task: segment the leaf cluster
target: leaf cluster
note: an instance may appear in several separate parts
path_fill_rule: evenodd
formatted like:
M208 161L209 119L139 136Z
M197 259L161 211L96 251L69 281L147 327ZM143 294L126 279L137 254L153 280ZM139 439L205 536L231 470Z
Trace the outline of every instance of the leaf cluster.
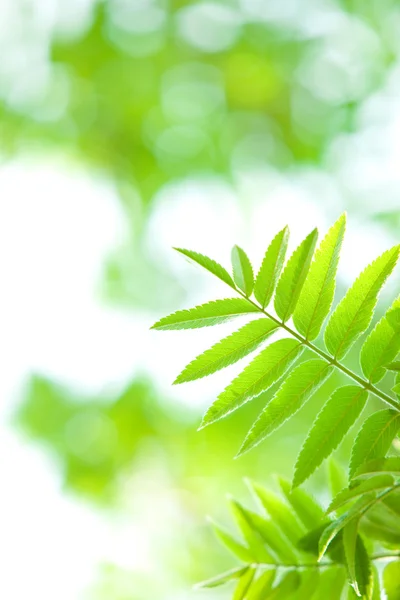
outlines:
M238 361L254 351L260 350L251 361L217 397L204 416L200 427L205 427L225 417L276 384L277 389L267 402L242 443L239 455L252 449L299 411L310 398L336 370L349 380L328 397L310 430L296 461L292 486L296 490L338 446L362 413L371 395L379 399L386 405L372 413L362 424L352 448L349 471L350 485L341 490L333 500L329 511L338 511L337 517L319 531L319 559L323 556L340 533L343 545L343 558L354 594L373 598L371 578L363 566L368 560L368 552L360 535L361 523L367 524L367 535L384 543L399 543L398 533L391 526L400 527L399 465L397 457L389 456L400 426L400 297L396 300L362 342L359 358L362 373L352 372L342 361L355 343L370 327L380 292L399 260L400 244L386 251L365 268L332 312L340 252L345 232L346 218L343 214L329 230L317 248L318 231L314 228L286 260L289 238L288 226L280 231L270 243L256 275L245 251L236 245L232 252L232 275L221 265L201 254L182 249L178 251L216 276L237 293L238 297L218 300L187 310L181 310L156 322L154 329L193 329L217 324L232 319L247 316L248 322L197 357L186 366L174 383L183 383L204 377ZM263 574L257 580L257 568L250 566L226 577L240 581L234 599L254 597L246 592L255 586L274 588L275 578ZM386 376L394 376L391 395L376 386ZM303 583L289 573L282 580L297 589ZM278 592L269 596L262 593L258 597L283 597ZM352 506L342 514L342 507L349 502ZM286 531L287 540L293 542L293 536ZM272 339L279 331L280 339Z

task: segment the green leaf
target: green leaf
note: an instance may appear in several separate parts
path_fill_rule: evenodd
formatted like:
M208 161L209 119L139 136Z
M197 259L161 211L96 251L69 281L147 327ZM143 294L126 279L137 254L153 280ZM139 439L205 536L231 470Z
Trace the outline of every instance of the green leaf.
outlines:
M208 425L224 417L238 408L246 402L272 386L289 368L303 351L302 345L294 339L282 339L273 343L261 352L220 395L204 416L201 427Z
M368 327L371 321L379 293L385 282L393 270L399 258L400 246L396 246L383 254L378 258L363 271L338 305L330 318L325 331L325 341L328 351L337 359L343 358L357 339Z
M328 468L329 472L329 485L332 498L339 494L340 491L347 487L347 476L346 472L342 466L332 456L329 460Z
M263 572L252 585L250 590L246 597L246 600L264 600L269 597L268 594L272 588L276 574L275 569L270 569Z
M327 513L329 513L336 510L348 502L366 493L389 487L393 485L393 476L383 474L366 480L355 487L345 489L338 493L332 501L327 509Z
M365 477L378 474L385 473L400 476L400 457L387 457L370 460L364 463L357 469L355 473L355 477Z
M231 256L232 262L234 280L238 288L244 292L248 297L252 294L254 283L254 278L252 266L248 257L244 250L235 245L232 250Z
M301 489L296 489L292 490L290 482L280 477L279 483L283 493L289 503L292 507L302 523L307 529L311 529L318 525L324 517L324 512L311 495Z
M257 527L254 523L255 519L254 517L255 513L244 508L240 503L233 499L230 499L230 508L236 523L238 526L247 544L252 556L252 562L267 563L273 563L274 559L269 551L267 550L264 538Z
M330 229L317 250L299 298L293 317L293 321L297 329L306 339L313 340L318 336L324 321L329 313L334 298L336 283L336 275L340 253L346 226L346 217L344 213Z
M358 533L358 523L357 519L352 519L343 529L343 542L346 560L350 581L357 595L362 597L371 598L373 587L372 572L369 557L362 540Z
M321 560L327 549L330 544L343 528L355 518L359 519L372 504L375 500L374 494L366 494L357 501L349 510L327 526L320 537L319 544L319 555L318 560Z
M399 330L400 330L400 297L398 298L397 298L392 306L389 310L387 314L387 317L389 322L394 329Z
M265 510L286 537L288 540L295 541L303 535L304 529L297 520L288 506L274 494L262 486L252 481L250 484L261 504Z
M368 392L362 388L350 385L337 389L332 395L320 412L303 446L296 463L293 486L296 487L306 480L322 462L339 444L345 435L361 413L368 398Z
M275 236L268 248L257 276L254 288L254 294L260 305L264 308L269 304L275 289L277 281L281 272L284 263L289 237L289 229L286 227Z
M395 361L386 365L386 369L391 371L400 372L400 361Z
M313 359L302 363L293 370L288 376L284 383L264 409L252 427L239 451L239 455L249 450L258 444L298 411L304 404L331 374L334 370L333 366L320 359Z
M228 321L235 317L242 316L246 314L258 312L258 309L246 300L241 298L233 298L213 301L185 310L181 310L161 319L152 326L152 329L163 330L171 330L192 329L215 325Z
M366 378L372 383L376 383L382 379L386 373L386 367L397 355L400 351L400 328L394 329L389 322L386 315L379 321L362 346L360 358L362 370Z
M287 600L299 587L301 583L301 578L298 572L294 571L288 571L283 577L276 587L274 587L272 591L268 596L268 600Z
M393 386L392 390L396 395L400 395L400 383L397 383Z
M380 588L379 575L377 570L375 566L372 567L373 577L373 588L372 599L370 600L380 600L381 598Z
M318 230L314 229L297 248L290 258L279 280L277 287L274 304L277 315L285 322L290 318L294 311L308 273L318 236Z
M399 389L397 387L400 383L400 373L399 371L396 375L395 380L395 384L394 388L397 390ZM400 401L400 392L398 391L395 391L395 392L399 399Z
M227 270L215 261L202 254L192 251L180 248L173 248L178 252L190 259L207 270L234 289L236 289L235 285L230 275Z
M346 575L343 567L331 567L323 572L320 576L320 581L317 595L312 597L312 600L341 600L343 589L346 583Z
M392 409L385 409L374 413L365 421L353 445L350 463L350 476L353 477L359 466L366 462L376 458L383 458L390 446L396 434L400 427L400 413Z
M262 540L264 551L266 546L268 550L268 554L272 552L280 563L292 564L297 562L297 555L291 544L282 536L279 530L273 522L246 508L236 501L232 501L232 509L236 519L244 535L247 535L246 539L250 546L250 533L247 528L251 530L258 540ZM269 562L273 562L270 556Z
M400 600L400 561L393 561L386 566L383 573L383 582L387 600Z
M214 373L219 370L233 364L253 351L271 335L275 332L278 326L275 322L268 318L263 318L251 321L235 332L217 343L189 363L173 383L178 384L198 379Z
M250 566L247 571L242 575L238 583L233 596L232 600L244 600L251 586L255 576L256 572L256 568Z
M235 568L229 571L207 580L203 582L199 583L195 586L197 589L208 588L213 588L218 587L234 580L238 579L248 571L249 567L245 566L246 567L241 567Z
M306 570L301 574L302 580L301 585L297 591L294 598L297 600L311 600L311 598L314 600L319 600L315 593L319 588L320 578L320 574L319 569L315 568Z
M253 553L233 536L227 531L216 523L210 519L210 522L217 537L223 545L231 552L240 560L244 562L252 562L254 559Z

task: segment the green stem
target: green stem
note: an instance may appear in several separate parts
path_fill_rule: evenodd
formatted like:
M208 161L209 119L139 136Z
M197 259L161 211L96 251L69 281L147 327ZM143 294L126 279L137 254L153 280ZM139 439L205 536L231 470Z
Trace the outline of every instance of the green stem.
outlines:
M394 399L374 386L373 384L361 377L336 360L336 359L320 349L311 342L299 334L284 323L266 311L259 305L239 290L237 290L239 294L266 316L273 321L308 348L327 362L355 381L366 390L373 394L398 412L400 412L400 404Z

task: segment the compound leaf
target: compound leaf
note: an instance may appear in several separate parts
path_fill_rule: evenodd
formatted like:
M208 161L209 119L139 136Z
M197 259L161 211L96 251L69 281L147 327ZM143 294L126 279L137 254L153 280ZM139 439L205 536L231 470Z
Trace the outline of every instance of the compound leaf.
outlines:
M293 486L296 487L306 480L322 462L336 448L362 411L368 398L368 392L362 388L350 385L340 388L334 392L319 414L302 448L296 463Z
M232 250L231 256L234 280L238 288L244 292L248 297L252 294L254 283L254 277L251 263L246 253L238 246L234 246Z
M286 227L278 233L272 241L266 252L255 282L254 291L254 295L264 309L269 303L273 294L284 263L289 237L289 229Z
M275 342L262 351L220 395L204 416L201 427L204 427L224 417L238 408L246 402L266 390L282 376L298 357L303 349L302 345L294 339L283 339Z
M350 466L350 476L353 477L358 467L364 463L373 459L384 457L400 427L400 413L392 409L385 409L374 413L365 421L353 445Z
M251 321L235 332L217 343L189 363L173 383L177 384L198 379L214 373L223 368L236 362L253 351L273 333L279 326L269 318L263 318Z
M396 246L381 255L363 271L338 305L330 318L325 331L325 342L328 350L337 359L343 358L356 340L368 327L371 321L379 293L385 282L393 270L399 258L400 246Z
M190 309L180 310L160 320L153 325L151 329L164 330L173 330L192 329L215 325L228 321L235 317L242 316L246 314L258 312L258 309L246 300L241 298L234 298L232 299L225 299L212 301L195 307Z
M290 258L280 278L277 286L274 304L276 312L283 322L287 321L293 313L308 273L318 236L318 230L314 229L303 241L294 252Z
M345 231L346 217L344 213L330 229L317 250L306 279L293 315L293 321L297 329L306 339L313 340L318 336L324 321L329 313L333 301L336 284L336 275L340 252Z
M234 289L236 289L233 279L225 268L215 261L200 253L180 248L173 248L178 252L190 259L207 270Z
M313 359L308 361L303 362L292 371L276 394L266 406L252 427L245 440L239 452L239 455L249 450L258 444L298 411L303 405L332 373L334 369L333 365L328 365L325 360L317 359Z

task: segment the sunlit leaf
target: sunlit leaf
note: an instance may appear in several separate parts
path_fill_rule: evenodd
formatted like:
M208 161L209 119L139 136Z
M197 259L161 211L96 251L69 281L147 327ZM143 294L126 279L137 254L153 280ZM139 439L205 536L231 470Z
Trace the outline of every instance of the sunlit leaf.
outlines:
M271 335L275 332L278 327L277 323L266 317L251 321L237 331L220 341L200 355L187 365L180 375L175 380L175 384L182 383L198 379L214 373L219 370L233 364L253 351Z
M329 313L333 301L335 290L337 268L346 225L346 217L344 213L336 222L328 232L316 252L293 315L293 321L297 329L306 339L313 340L318 336L324 321Z
M318 236L318 230L314 229L297 248L290 258L278 282L276 292L274 304L276 312L281 319L285 322L290 318L294 311L308 273Z
M325 342L329 352L339 360L344 357L357 339L368 327L371 321L379 292L394 268L399 258L400 246L396 246L383 254L378 258L363 271L338 305L330 318L325 331Z
M336 390L321 410L302 448L296 463L293 484L294 488L306 480L322 462L337 447L363 410L368 397L368 392L363 388L356 386L346 386Z
M231 552L240 560L244 562L252 562L255 558L253 554L249 548L237 540L234 536L214 522L210 520L214 531L217 537L226 548Z
M359 519L373 503L375 499L374 494L366 494L358 500L349 510L327 526L320 537L319 544L319 560L323 557L328 547L334 539L344 527L354 519Z
M246 402L271 387L289 368L299 356L304 348L300 343L292 339L283 339L275 342L262 351L220 395L204 416L201 427L208 425L224 417L238 408Z
M371 460L365 462L357 469L355 473L355 477L365 477L383 473L392 474L400 477L400 457L386 457L384 458L379 458Z
M358 533L358 523L357 519L353 519L343 527L343 544L350 581L358 596L361 596L370 599L372 594L373 589L372 572L369 557L362 540Z
M382 379L386 373L387 365L394 360L397 355L400 351L400 326L396 329L393 328L386 315L379 321L362 346L360 357L361 367L366 378L373 383L376 383Z
M400 600L400 561L398 560L389 563L385 568L383 574L383 582L384 588L386 595L387 600Z
M257 308L243 298L235 298L233 299L228 299L212 301L202 305L197 306L191 309L181 310L161 319L152 326L152 329L163 330L174 330L199 328L223 323L236 317L251 313L258 312Z
M248 297L252 294L254 283L254 277L251 263L247 255L242 248L238 246L234 246L231 255L234 280L238 288L244 292Z
M330 375L333 371L334 367L326 363L326 361L319 359L313 359L302 363L291 372L283 384L261 413L248 434L239 452L241 454L249 450L258 444L298 411L303 405Z
M360 431L353 445L350 464L350 476L353 477L359 466L368 461L378 458L384 457L400 427L400 412L390 409L385 409L374 413L364 422Z
M319 505L310 494L301 489L296 489L292 490L290 482L283 478L279 478L279 483L283 493L300 520L307 529L311 529L317 526L321 523L324 517L324 512Z
M202 254L192 251L180 248L173 248L177 251L190 259L210 272L234 289L236 289L234 282L231 277L227 270L215 261Z
M360 483L360 484L354 487L343 490L337 494L330 504L327 510L328 513L335 511L342 506L352 500L366 493L389 487L393 484L393 478L391 475L378 475Z
M248 571L249 567L245 566L236 568L205 581L200 583L196 585L196 588L213 588L218 587L227 583L238 579Z
M289 237L289 229L286 227L275 236L268 248L257 276L254 288L254 295L264 309L269 303L273 294L284 263Z
M234 592L232 600L244 600L251 586L255 576L256 572L256 567L249 567L247 571L241 576Z

